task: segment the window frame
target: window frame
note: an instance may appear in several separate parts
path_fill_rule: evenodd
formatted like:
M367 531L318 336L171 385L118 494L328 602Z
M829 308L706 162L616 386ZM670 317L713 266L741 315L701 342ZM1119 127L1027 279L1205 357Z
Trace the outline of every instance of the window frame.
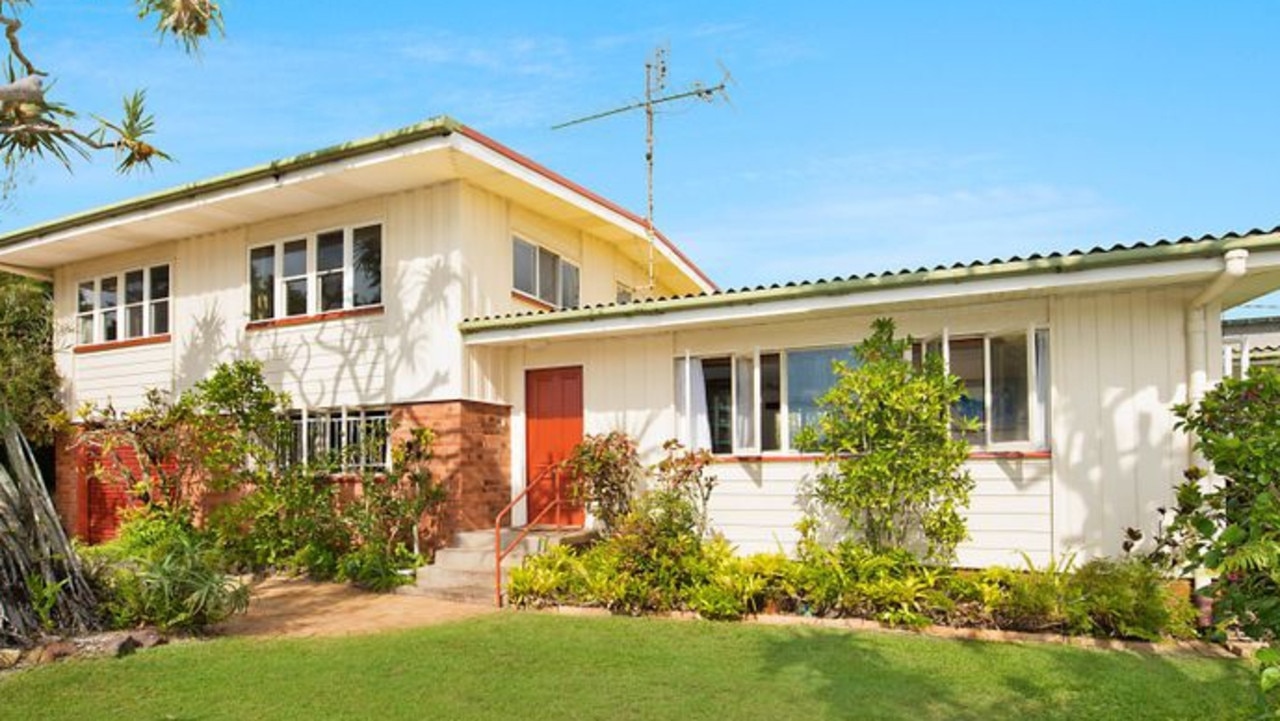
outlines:
M511 292L521 298L531 302L557 309L580 307L582 303L581 295L582 281L582 265L569 259L562 254L532 240L523 234L517 232L511 234L512 242L512 254ZM520 287L517 282L516 251L517 243L533 249L533 292ZM542 296L542 259L544 255L555 259L556 277L556 285L553 292L554 300L550 300ZM565 266L573 269L576 282L577 302L572 305L566 304Z
M129 266L119 271L81 278L75 282L75 347L137 342L170 336L172 323L173 273L173 260L164 260ZM153 272L162 268L167 269L168 285L166 296L155 297ZM142 296L140 300L128 301L128 276L141 273L142 279ZM104 281L114 281L115 302L111 308L103 308L102 297ZM155 329L155 308L162 304L167 306L166 328L158 333ZM130 334L129 312L132 308L139 310L138 335ZM115 338L107 339L106 328L109 319L114 320ZM84 310L82 302L82 293L87 286L91 308ZM86 328L90 331L88 340L83 334Z
M385 276L386 223L377 219L319 228L310 232L283 236L267 242L251 244L246 249L246 314L249 323L265 323L285 319L293 319L383 306L382 280ZM373 227L378 227L379 256L378 279L379 290L377 302L359 305L355 304L355 232ZM254 317L255 290L252 283L254 252L270 248L272 252L271 266L270 315L259 318ZM342 233L342 262L341 267L319 270L319 251L320 237L335 233ZM321 291L323 278L340 274L342 278L342 302L339 308L322 309ZM285 247L298 242L305 243L305 271L301 274L285 275ZM291 314L288 311L288 283L301 281L306 291L306 306L304 312Z
M939 334L913 340L912 350L938 342L941 348L944 370L951 372L951 345L952 341L982 340L984 383L982 443L970 443L974 449L993 452L1031 450L1043 451L1051 449L1052 439L1050 415L1052 388L1052 346L1050 329L1043 323L1032 323L1023 327L1004 327L986 332L952 334L947 327ZM991 339L1021 334L1025 342L1027 430L1026 439L995 442L992 438L992 425L993 393ZM1048 357L1040 357L1043 351ZM1045 372L1042 379L1042 367Z
M973 452L1047 451L1051 448L1052 368L1050 333L1047 325L1034 323L1022 328L1006 328L989 332L951 335L945 327L941 334L915 339L908 351L908 361L918 345L922 351L935 341L939 341L945 368L950 372L949 344L952 340L982 339L984 375L984 414L983 443L972 443ZM857 340L847 344L829 343L779 348L756 347L749 351L721 349L706 353L687 352L673 357L673 369L684 368L685 377L676 379L672 390L684 388L684 398L675 398L676 437L689 443L689 406L692 398L690 360L730 360L733 426L730 430L731 450L725 453L713 453L718 459L737 456L786 457L806 456L807 452L795 447L791 418L790 379L791 355L802 352L852 349ZM995 442L991 441L991 410L993 389L991 381L991 338L1017 334L1024 335L1027 370L1026 391L1028 434L1027 440ZM779 411L778 449L763 449L764 381L761 357L771 355L778 356ZM752 364L753 444L739 445L739 358L751 360Z
M290 448L281 450L281 462L305 464L310 462L321 453L334 457L335 450L331 446L335 431L339 440L336 458L340 461L335 468L338 473L352 473L369 470L378 471L389 471L391 467L391 441L393 413L389 406L336 406L315 408L307 407L292 409L286 412L290 425ZM359 458L354 463L345 458L345 450L352 442L349 436L354 424L366 424L380 419L385 430L381 460ZM317 431L323 436L325 448L321 451L313 452L313 436Z

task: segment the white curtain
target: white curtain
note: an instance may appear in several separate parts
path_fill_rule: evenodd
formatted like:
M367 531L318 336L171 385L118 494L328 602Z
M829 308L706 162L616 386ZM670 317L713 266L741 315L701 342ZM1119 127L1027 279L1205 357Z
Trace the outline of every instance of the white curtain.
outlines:
M710 421L708 412L705 380L701 359L687 357L676 360L675 371L676 415L677 421L676 438L689 449L711 449Z

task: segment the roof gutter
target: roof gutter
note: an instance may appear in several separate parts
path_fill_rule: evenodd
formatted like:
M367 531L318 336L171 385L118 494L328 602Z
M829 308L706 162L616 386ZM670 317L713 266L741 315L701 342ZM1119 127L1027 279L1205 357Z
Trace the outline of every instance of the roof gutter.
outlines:
M1222 297L1225 292L1247 273L1248 268L1249 250L1234 247L1223 255L1223 267L1219 274L1196 296L1189 303L1186 318L1186 334L1188 370L1188 401L1193 404L1198 403L1203 397L1209 386L1210 359L1222 358L1210 348L1210 338L1208 318L1208 308ZM1198 459L1192 450L1191 463L1196 466Z
M95 222L110 220L178 202L185 201L268 178L278 181L289 174L323 164L342 160L377 150L392 148L428 138L448 135L458 131L460 124L446 115L419 124L373 137L333 146L260 165L74 214L48 222L0 235L0 249L49 236L64 231L82 227Z

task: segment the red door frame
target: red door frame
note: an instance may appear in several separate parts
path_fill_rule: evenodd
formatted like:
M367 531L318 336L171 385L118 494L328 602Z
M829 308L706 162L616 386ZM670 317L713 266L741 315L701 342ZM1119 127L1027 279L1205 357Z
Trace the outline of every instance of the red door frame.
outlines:
M525 379L525 414L526 420L525 457L525 484L530 489L527 499L527 519L532 520L556 498L557 490L554 484L546 481L531 489L529 485L550 467L567 457L583 437L583 370L581 366L526 370ZM542 523L559 526L583 526L585 513L579 504L563 503L543 519ZM566 479L559 478L559 497L565 500L569 497Z

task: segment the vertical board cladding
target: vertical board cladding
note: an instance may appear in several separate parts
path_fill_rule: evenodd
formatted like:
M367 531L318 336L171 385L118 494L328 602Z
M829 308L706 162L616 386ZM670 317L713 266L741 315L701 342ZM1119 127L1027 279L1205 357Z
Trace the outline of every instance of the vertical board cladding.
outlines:
M976 484L965 516L970 538L958 547L956 564L967 568L995 565L1023 567L1023 552L1035 564L1046 564L1052 552L1051 465L1046 458L1014 458L1006 459L972 459L966 466ZM799 536L795 525L809 512L822 513L810 498L817 465L814 461L772 459L719 462L710 469L719 482L710 500L711 524L743 553L779 552L793 553Z
M531 369L565 367L583 367L584 433L601 434L616 430L624 431L638 440L647 463L655 461L663 443L674 436L675 426L673 402L674 374L672 336L669 332L652 335L614 339L607 342L568 342L528 350L512 349L506 358L508 395L514 402L513 414L523 416L524 374ZM519 453L523 454L524 437L518 437Z
M459 218L461 183L452 182L392 195L387 199L386 244L384 251L384 301L386 308L382 332L386 339L385 375L388 399L394 403L455 399L463 396L461 337L456 327L462 318L465 281L461 268L462 226Z
M294 406L316 408L344 406L380 405L388 402L385 372L388 365L387 340L383 316L372 315L339 319L291 327L269 328L247 332L246 345L250 356L263 362L264 376L272 386L288 393Z
M393 437L402 437L415 428L428 427L436 434L430 466L434 479L447 488L447 498L442 528L443 538L448 539L454 532L491 529L498 513L511 499L510 468L510 409L505 406L466 400L456 400L397 406L393 409Z
M1127 527L1155 530L1157 507L1167 502L1187 460L1187 437L1174 429L1173 405L1186 399L1185 311L1191 291L1175 288L1114 293L1064 295L1054 299L1052 310L1054 492L1056 553L1078 552L1086 556L1119 553Z
M178 243L178 262L174 275L174 311L173 315L174 355L174 388L181 393L205 377L218 363L231 361L243 354L245 347L244 327L248 319L247 260L249 233L245 227L223 232L184 239Z

